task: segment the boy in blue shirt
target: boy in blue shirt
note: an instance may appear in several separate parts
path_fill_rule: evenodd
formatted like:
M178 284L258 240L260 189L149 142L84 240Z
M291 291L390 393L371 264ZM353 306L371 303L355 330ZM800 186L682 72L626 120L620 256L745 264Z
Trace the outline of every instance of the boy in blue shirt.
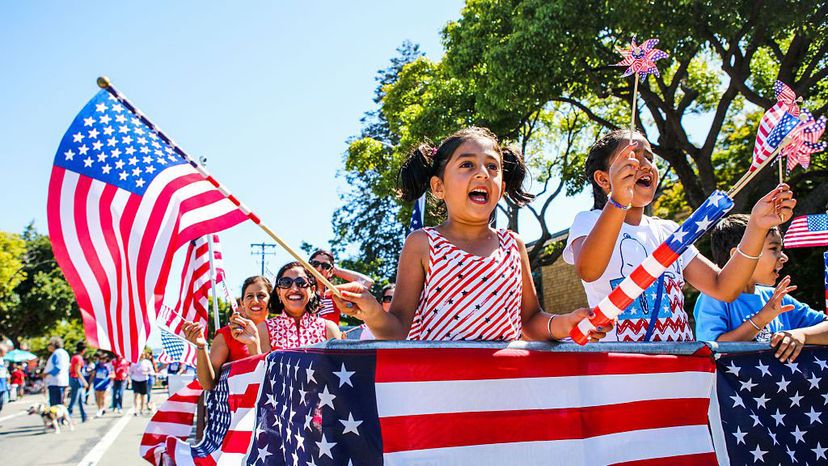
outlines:
M783 250L782 238L778 228L774 227L767 234L762 253L758 256L747 256L738 245L749 221L749 215L735 214L725 218L714 229L711 242L714 260L721 268L733 254L739 254L758 261L751 278L740 296L731 303L722 302L701 293L695 305L696 335L698 340L715 341L757 341L768 342L777 350L775 356L782 362L793 362L805 344L828 344L828 323L826 314L814 310L788 295L797 288L790 285L791 278L787 275L775 286L783 266L788 259Z

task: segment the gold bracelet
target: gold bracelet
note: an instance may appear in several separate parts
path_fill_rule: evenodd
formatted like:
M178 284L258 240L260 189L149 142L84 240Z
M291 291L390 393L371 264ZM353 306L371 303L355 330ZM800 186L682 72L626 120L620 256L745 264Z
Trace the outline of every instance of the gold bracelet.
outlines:
M741 250L741 246L737 245L736 249L739 254L750 260L759 260L762 255L761 251L759 255L755 256L748 255L748 254Z
M550 338L555 339L552 333L552 321L559 315L555 314L550 314L550 318L548 321L547 325L548 333Z
M762 329L752 320L752 317L749 317L747 320L756 330L761 332Z

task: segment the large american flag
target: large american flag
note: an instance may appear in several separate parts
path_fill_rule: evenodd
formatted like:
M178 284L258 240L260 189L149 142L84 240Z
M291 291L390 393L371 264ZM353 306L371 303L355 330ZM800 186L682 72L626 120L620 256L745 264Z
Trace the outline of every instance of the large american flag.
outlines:
M717 395L711 407L710 423L720 465L809 465L828 464L828 390L823 380L828 380L828 348L805 347L794 363L780 363L771 351L721 355L717 362Z
M136 361L144 347L157 311L161 305L174 252L181 246L206 234L231 227L249 218L236 201L222 192L217 182L182 156L182 152L151 127L142 115L134 113L130 104L102 89L80 111L63 137L55 158L49 188L47 209L50 237L56 259L75 294L83 319L86 335L91 345Z
M778 102L771 106L763 115L760 121L755 140L752 162L749 171L755 171L767 158L795 125L791 126L795 119L797 123L800 110L797 104L797 97L789 87L780 81L775 81L774 92ZM776 129L784 118L786 124L777 130ZM775 132L775 138L769 138Z
M717 223L734 205L733 200L723 191L714 191L704 203L686 219L684 223L647 257L605 298L593 310L595 317L591 319L584 319L571 331L570 335L574 341L582 345L587 343L589 331L600 325L606 325L625 310L637 298L671 265L679 258L684 251Z
M814 214L810 215L799 216L793 219L784 236L783 243L785 248L811 247L828 246L828 214Z
M197 351L194 345L184 339L165 330L161 329L160 334L162 345L162 351L158 358L158 362L166 364L175 363L185 363L195 368L197 361Z
M203 391L197 379L195 379L170 397L160 405L147 424L140 443L139 452L140 456L156 466L165 464L163 459L166 452L168 439L173 447L176 439L186 441L191 435L193 428L193 421L199 399Z

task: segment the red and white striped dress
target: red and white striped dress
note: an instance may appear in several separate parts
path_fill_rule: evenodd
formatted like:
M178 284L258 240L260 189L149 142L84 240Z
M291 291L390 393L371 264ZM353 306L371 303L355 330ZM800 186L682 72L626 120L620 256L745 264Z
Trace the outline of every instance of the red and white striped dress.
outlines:
M289 349L306 346L321 342L327 340L325 320L314 314L306 312L300 320L300 324L298 330L295 319L284 312L283 313L265 321L272 349Z
M419 304L407 339L414 340L518 340L521 334L521 310L522 288L521 258L514 232L503 229L497 231L499 242L498 250L489 257L475 256L456 247L434 228L424 228L429 240L429 266Z

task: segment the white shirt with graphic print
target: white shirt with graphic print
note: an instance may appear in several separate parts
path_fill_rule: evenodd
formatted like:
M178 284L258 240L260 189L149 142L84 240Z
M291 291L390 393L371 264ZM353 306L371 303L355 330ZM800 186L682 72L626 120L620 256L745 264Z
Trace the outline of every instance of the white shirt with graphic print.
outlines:
M644 341L659 294L660 281L661 289L660 309L649 341L682 341L693 340L693 335L684 306L683 288L684 284L683 270L698 254L698 250L691 245L664 273L663 278L659 278L618 317L619 321L617 327L611 331L603 341ZM675 222L643 215L639 226L623 224L608 265L601 277L592 282L582 281L590 307L594 307L603 299L651 253L679 227ZM588 236L601 215L601 210L580 212L573 221L562 257L567 263L574 264L572 244L576 239Z

